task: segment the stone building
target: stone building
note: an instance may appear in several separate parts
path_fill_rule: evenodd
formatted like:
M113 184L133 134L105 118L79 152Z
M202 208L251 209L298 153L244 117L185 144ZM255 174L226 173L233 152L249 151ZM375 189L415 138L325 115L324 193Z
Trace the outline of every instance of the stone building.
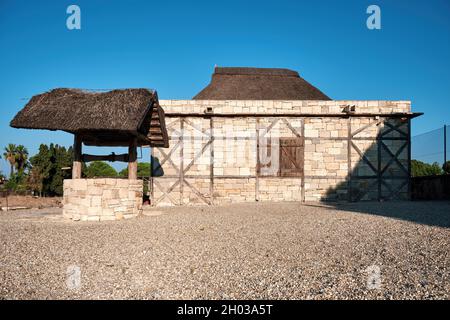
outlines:
M216 68L210 84L191 100L161 100L160 104L164 108L170 147L166 149L156 147L152 149L152 176L150 180L152 204L156 206L174 205L215 204L252 201L270 201L375 200L408 199L410 194L410 133L411 119L421 114L411 112L411 101L361 101L333 100L303 79L294 71L283 69L232 68Z
M75 89L56 89L33 97L11 122L11 126L16 128L61 130L74 134L74 158L71 178L64 181L64 215L74 220L100 221L135 217L142 212L143 182L137 175L137 146L151 146L151 176L149 180L150 198L152 206L212 204L259 201L306 201L343 200L347 201L405 199L410 198L410 137L411 119L421 114L411 112L411 103L407 101L359 101L333 100L303 79L294 71L283 69L234 68L216 68L211 83L191 100L159 100L155 91L144 89L129 89L106 92L91 92ZM129 179L108 178L86 179L81 176L82 163L97 160L128 162ZM92 155L82 153L82 144L96 146L128 146L128 154Z

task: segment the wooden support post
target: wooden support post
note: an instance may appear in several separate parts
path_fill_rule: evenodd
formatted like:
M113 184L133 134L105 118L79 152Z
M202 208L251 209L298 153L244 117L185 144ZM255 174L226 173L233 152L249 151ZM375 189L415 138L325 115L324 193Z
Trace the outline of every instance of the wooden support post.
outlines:
M79 179L81 178L82 166L82 139L81 135L75 134L74 139L74 145L73 150L74 148L74 155L72 171L72 179Z
M153 207L155 205L154 200L155 199L154 192L154 179L153 174L155 166L154 161L154 148L156 148L152 146L151 148L150 155L150 177L149 182L150 198L150 202Z
M447 125L444 125L444 165L447 161Z
M261 200L259 198L259 180L260 166L259 147L260 124L260 120L258 117L256 120L256 156L255 179L255 200L257 201Z
M214 118L210 117L210 142L211 140L210 147L210 204L213 205L214 203L214 126L213 119Z
M353 201L352 188L352 170L351 155L351 151L352 145L351 147L352 138L352 134L351 117L349 117L347 121L347 127L348 125L347 132L347 172L347 191L348 201L351 202Z
M305 147L304 140L303 141L303 151L302 149L303 155L302 154L303 162L303 166L301 176L301 201L304 202L305 202L305 171L304 167L305 151ZM301 136L304 139L305 135L305 119L304 117L301 121Z
M379 136L376 141L377 141L377 187L378 201L382 201L382 163L381 165L382 157L381 150L383 142L381 136Z
M179 167L180 165L179 171L180 169L179 181L180 185L179 192L179 205L183 205L184 184L184 170L185 172L184 163L184 118L180 118L180 162Z
M408 132L407 130L408 138L407 142L408 144L408 150L407 148L408 156L408 168L407 166L408 174L408 200L413 200L412 197L412 185L411 181L412 173L412 168L411 164L412 158L411 153L412 155L411 137L411 119L408 119Z
M133 179L137 179L137 138L135 137L130 141L129 148L129 153L128 174L128 179L132 180Z

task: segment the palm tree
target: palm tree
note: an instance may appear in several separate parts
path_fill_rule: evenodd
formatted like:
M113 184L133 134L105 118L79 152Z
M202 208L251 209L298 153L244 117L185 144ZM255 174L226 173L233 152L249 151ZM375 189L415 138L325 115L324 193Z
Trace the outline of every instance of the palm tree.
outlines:
M8 146L4 148L5 151L3 155L5 159L6 160L10 163L11 171L11 176L14 172L14 168L16 164L16 150L17 146L14 144L8 144Z
M23 171L24 170L27 163L28 157L28 150L22 145L18 145L16 148L16 163L18 171L19 172Z

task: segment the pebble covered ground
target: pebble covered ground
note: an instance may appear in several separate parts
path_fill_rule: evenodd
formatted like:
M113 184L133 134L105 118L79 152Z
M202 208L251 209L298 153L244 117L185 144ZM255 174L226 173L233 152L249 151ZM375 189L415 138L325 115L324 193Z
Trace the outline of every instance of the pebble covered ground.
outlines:
M30 211L0 212L0 299L450 299L450 202L374 202L333 205L288 203L262 203L240 204L218 207L184 207L160 209L163 214L109 222L73 222L62 219L59 208Z

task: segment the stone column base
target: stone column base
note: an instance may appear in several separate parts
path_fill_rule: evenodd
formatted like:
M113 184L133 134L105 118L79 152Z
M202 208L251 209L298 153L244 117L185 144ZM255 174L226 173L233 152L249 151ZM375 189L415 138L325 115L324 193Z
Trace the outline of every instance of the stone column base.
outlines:
M118 220L132 218L142 213L143 181L138 179L134 180L110 178L100 178L98 179L70 179L64 180L64 186L63 213L64 217L77 221L97 221Z

